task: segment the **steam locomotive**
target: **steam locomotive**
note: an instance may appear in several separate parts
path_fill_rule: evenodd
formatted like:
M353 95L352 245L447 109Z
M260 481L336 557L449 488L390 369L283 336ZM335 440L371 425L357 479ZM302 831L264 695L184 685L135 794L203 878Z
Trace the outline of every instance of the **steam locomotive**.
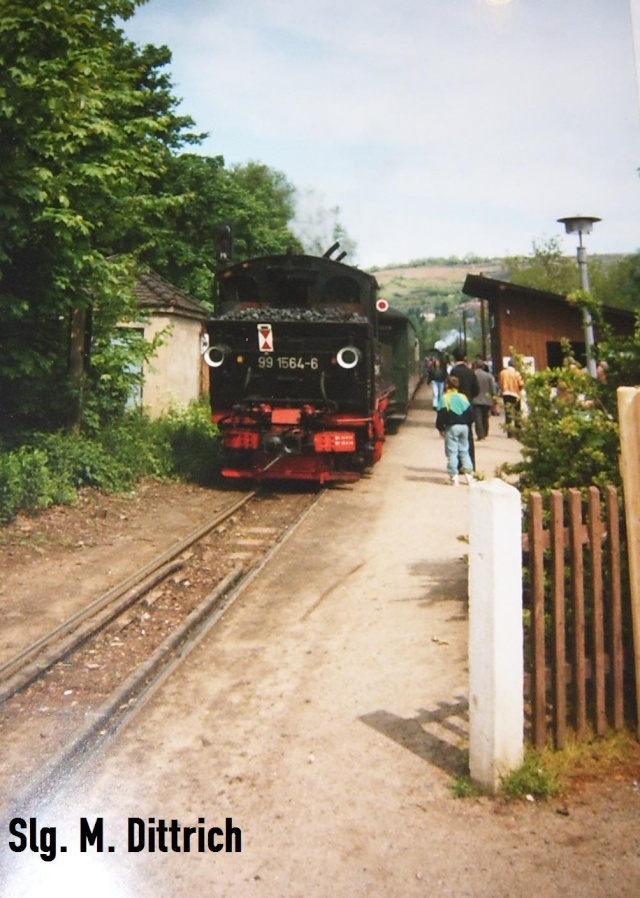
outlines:
M322 483L355 481L381 457L385 434L402 422L419 382L421 367L418 337L408 318L378 298L378 284L373 276L331 257L339 247L336 243L322 256L291 254L260 257L224 266L218 271L215 315L208 323L203 345L205 363L209 366L212 418L219 426L224 451L223 476L257 481L289 479Z

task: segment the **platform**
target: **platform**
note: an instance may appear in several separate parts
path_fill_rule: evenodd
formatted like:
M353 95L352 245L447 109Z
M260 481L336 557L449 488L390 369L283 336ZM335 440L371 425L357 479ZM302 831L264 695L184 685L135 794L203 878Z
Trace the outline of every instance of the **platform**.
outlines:
M435 429L428 388L424 387L402 429L386 441L383 459L365 480L327 490L313 510L226 614L221 623L109 744L87 765L73 787L65 787L42 812L42 823L54 821L70 849L53 864L43 864L26 854L15 857L12 869L31 876L36 862L42 881L52 888L57 875L91 886L91 894L131 898L185 898L193 896L394 896L440 894L428 885L444 881L450 858L469 851L469 821L465 815L453 842L445 830L464 809L450 797L451 778L467 772L467 687L466 544L469 486L449 486L442 441ZM131 850L127 830L130 817L154 828L161 819L208 830L230 827L241 831L241 851L197 851L197 834L191 851L148 850L153 834L146 833L144 850ZM518 447L492 418L492 435L477 447L477 468L489 477L501 462L517 459ZM106 851L78 853L78 820L93 824L101 817Z

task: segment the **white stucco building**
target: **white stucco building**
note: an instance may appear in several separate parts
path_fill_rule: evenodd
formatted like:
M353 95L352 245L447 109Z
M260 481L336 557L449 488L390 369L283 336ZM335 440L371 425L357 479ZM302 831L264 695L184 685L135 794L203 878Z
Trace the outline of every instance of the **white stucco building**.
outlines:
M208 391L208 370L202 361L201 348L201 339L206 330L204 325L210 313L203 305L153 272L139 274L135 292L140 308L149 318L138 325L147 340L151 340L160 332L165 332L162 343L153 359L145 365L141 404L153 418L166 412L170 407L185 408L190 402L198 399Z

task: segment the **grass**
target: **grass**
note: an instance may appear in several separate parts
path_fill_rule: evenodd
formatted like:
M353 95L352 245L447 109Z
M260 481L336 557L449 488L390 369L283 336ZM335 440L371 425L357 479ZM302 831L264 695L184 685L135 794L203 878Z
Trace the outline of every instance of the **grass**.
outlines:
M562 751L545 751L542 756L545 766L557 780L563 793L575 786L592 780L607 778L617 779L622 778L637 779L640 774L640 745L632 733L627 730L611 732L601 738L595 737L583 742L570 739Z
M640 744L630 731L612 732L600 738L593 737L583 743L571 738L563 750L548 749L538 752L530 748L526 750L523 764L502 779L497 797L506 802L524 800L544 801L559 795L567 796L589 782L626 779L632 782L640 778ZM472 798L484 794L482 789L468 777L457 777L451 782L450 791L455 798Z
M453 797L461 799L478 797L483 794L483 790L468 777L458 776L453 779L450 788Z
M548 768L543 755L532 750L528 750L522 765L501 780L500 789L500 795L507 801L522 799L547 799L552 797L560 791L558 779L554 772Z
M523 764L501 780L498 798L508 802L523 799L547 799L557 794L560 790L558 780L555 774L547 767L542 755L530 750L526 752ZM468 777L455 777L449 787L453 797L462 799L478 797L486 793L483 788Z

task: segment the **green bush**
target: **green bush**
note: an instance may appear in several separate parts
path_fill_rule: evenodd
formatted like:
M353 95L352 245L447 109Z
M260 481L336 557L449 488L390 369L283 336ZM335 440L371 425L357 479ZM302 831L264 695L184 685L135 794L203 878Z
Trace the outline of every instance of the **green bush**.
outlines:
M603 402L603 388L598 381L585 375L581 370L568 366L561 369L548 369L527 377L525 382L528 413L523 417L517 435L522 445L522 461L504 467L506 473L518 475L520 487L523 491L557 489L594 485L602 487L608 484L618 485L620 481L618 462L619 452L619 437L617 423Z
M170 447L164 440L160 423L134 412L124 417L121 421L103 428L97 435L97 444L105 457L111 460L111 471L116 489L126 489L145 476L163 479L174 475Z
M184 413L171 412L159 422L159 430L164 438L172 462L173 472L182 479L202 484L211 484L218 467L218 459L217 426L212 423L208 404L193 404Z
M165 417L154 421L138 412L129 413L91 436L62 432L32 434L16 447L6 449L0 456L0 521L8 522L20 511L34 513L53 504L73 503L80 488L93 487L110 493L129 489L144 476L162 479L175 477L200 484L212 483L217 471L217 428L211 423L208 407L202 404L193 406L183 412L173 411Z
M106 453L102 444L82 435L60 433L36 435L33 439L33 444L46 455L48 467L52 478L56 483L66 484L73 495L79 487L93 487L107 491L115 491L127 485L122 475L120 461Z
M54 480L48 467L48 461L46 453L36 448L25 446L0 458L0 514L3 520L7 520L20 508L32 513L46 507L56 500Z

